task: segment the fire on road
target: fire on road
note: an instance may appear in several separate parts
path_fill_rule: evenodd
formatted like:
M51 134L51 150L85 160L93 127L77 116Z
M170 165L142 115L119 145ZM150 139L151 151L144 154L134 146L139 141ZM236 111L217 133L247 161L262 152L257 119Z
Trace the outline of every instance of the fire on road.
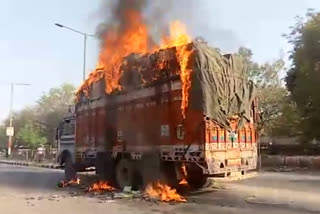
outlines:
M320 207L317 201L320 195L320 191L315 188L320 182L320 175L317 174L305 175L294 173L275 173L265 172L256 177L250 179L213 185L216 187L195 192L186 193L181 196L187 199L186 203L171 204L132 198L107 200L100 194L79 194L76 188L69 187L58 189L56 183L62 179L64 175L62 171L27 167L21 167L4 165L0 165L0 207L8 214L16 214L20 213L31 214L42 213L55 214L61 212L65 212L81 214L90 213L94 210L96 214L105 213L107 209L109 213L129 213L133 214L144 213L195 213L197 212L206 213L297 213L320 212Z

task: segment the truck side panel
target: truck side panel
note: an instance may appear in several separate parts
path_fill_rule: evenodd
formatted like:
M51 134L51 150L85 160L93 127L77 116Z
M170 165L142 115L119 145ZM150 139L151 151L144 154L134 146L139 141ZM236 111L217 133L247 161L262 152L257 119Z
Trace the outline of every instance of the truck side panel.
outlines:
M173 145L203 144L203 133L201 128L204 128L203 117L201 112L190 110L187 112L187 116L184 121L181 114L180 104L181 102L180 91L159 92L155 92L150 96L133 100L131 102L121 103L117 106L117 110L118 124L109 124L119 130L120 140L118 140L118 145L125 145L126 147L135 146L150 146ZM183 138L177 139L177 127L182 126L186 134ZM160 91L157 87L154 91Z

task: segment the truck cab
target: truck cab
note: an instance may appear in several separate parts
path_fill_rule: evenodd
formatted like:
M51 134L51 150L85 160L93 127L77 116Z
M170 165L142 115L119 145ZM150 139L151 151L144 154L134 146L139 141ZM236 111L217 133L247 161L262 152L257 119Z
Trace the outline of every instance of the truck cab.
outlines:
M60 166L64 166L67 160L70 159L74 164L75 160L75 118L74 114L69 116L65 117L56 130L56 141L58 149L58 153L57 160L60 165Z
M75 178L77 172L86 171L89 167L94 167L96 163L95 159L96 157L96 153L90 149L85 150L87 151L80 152L77 150L76 139L76 115L73 110L69 110L69 115L64 118L61 122L56 130L56 137L55 137L58 149L57 161L59 165L65 169L65 174L68 181ZM73 112L72 115L70 112Z

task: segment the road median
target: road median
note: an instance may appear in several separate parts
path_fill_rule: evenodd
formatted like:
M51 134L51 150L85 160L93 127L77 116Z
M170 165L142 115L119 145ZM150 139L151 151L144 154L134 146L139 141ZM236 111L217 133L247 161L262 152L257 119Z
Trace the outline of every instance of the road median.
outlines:
M50 163L42 163L26 161L14 160L2 160L4 159L0 160L0 163L4 164L15 165L22 166L26 166L39 167L44 168L57 169L61 168L58 164Z

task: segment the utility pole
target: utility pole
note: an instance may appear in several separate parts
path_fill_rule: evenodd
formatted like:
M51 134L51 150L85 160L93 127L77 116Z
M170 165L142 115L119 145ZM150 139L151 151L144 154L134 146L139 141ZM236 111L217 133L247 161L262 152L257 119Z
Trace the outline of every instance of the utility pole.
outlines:
M13 97L14 83L11 83L11 87L10 100L10 111L9 116L10 114L9 118L10 116L9 123L9 127L12 127L13 123L12 125L13 119L13 111L12 113L13 109L12 111L13 103ZM13 135L9 134L8 145L8 156L12 155L11 154L12 142L12 136Z
M86 48L87 38L88 36L93 37L95 37L95 35L90 35L86 33L81 32L72 28L66 26L58 23L55 23L55 24L57 27L64 28L79 34L83 36L84 40L84 44L83 57L83 81L85 81L86 77Z
M83 56L84 54L83 65L83 81L85 81L86 77L86 48L87 34L82 35L84 36L84 51Z
M24 83L11 83L10 101L10 105L9 122L9 129L12 129L12 131L11 133L7 133L8 137L8 148L7 155L9 156L11 155L12 143L12 138L14 134L13 121L13 103L14 87L15 85L28 86L30 86L30 84Z

